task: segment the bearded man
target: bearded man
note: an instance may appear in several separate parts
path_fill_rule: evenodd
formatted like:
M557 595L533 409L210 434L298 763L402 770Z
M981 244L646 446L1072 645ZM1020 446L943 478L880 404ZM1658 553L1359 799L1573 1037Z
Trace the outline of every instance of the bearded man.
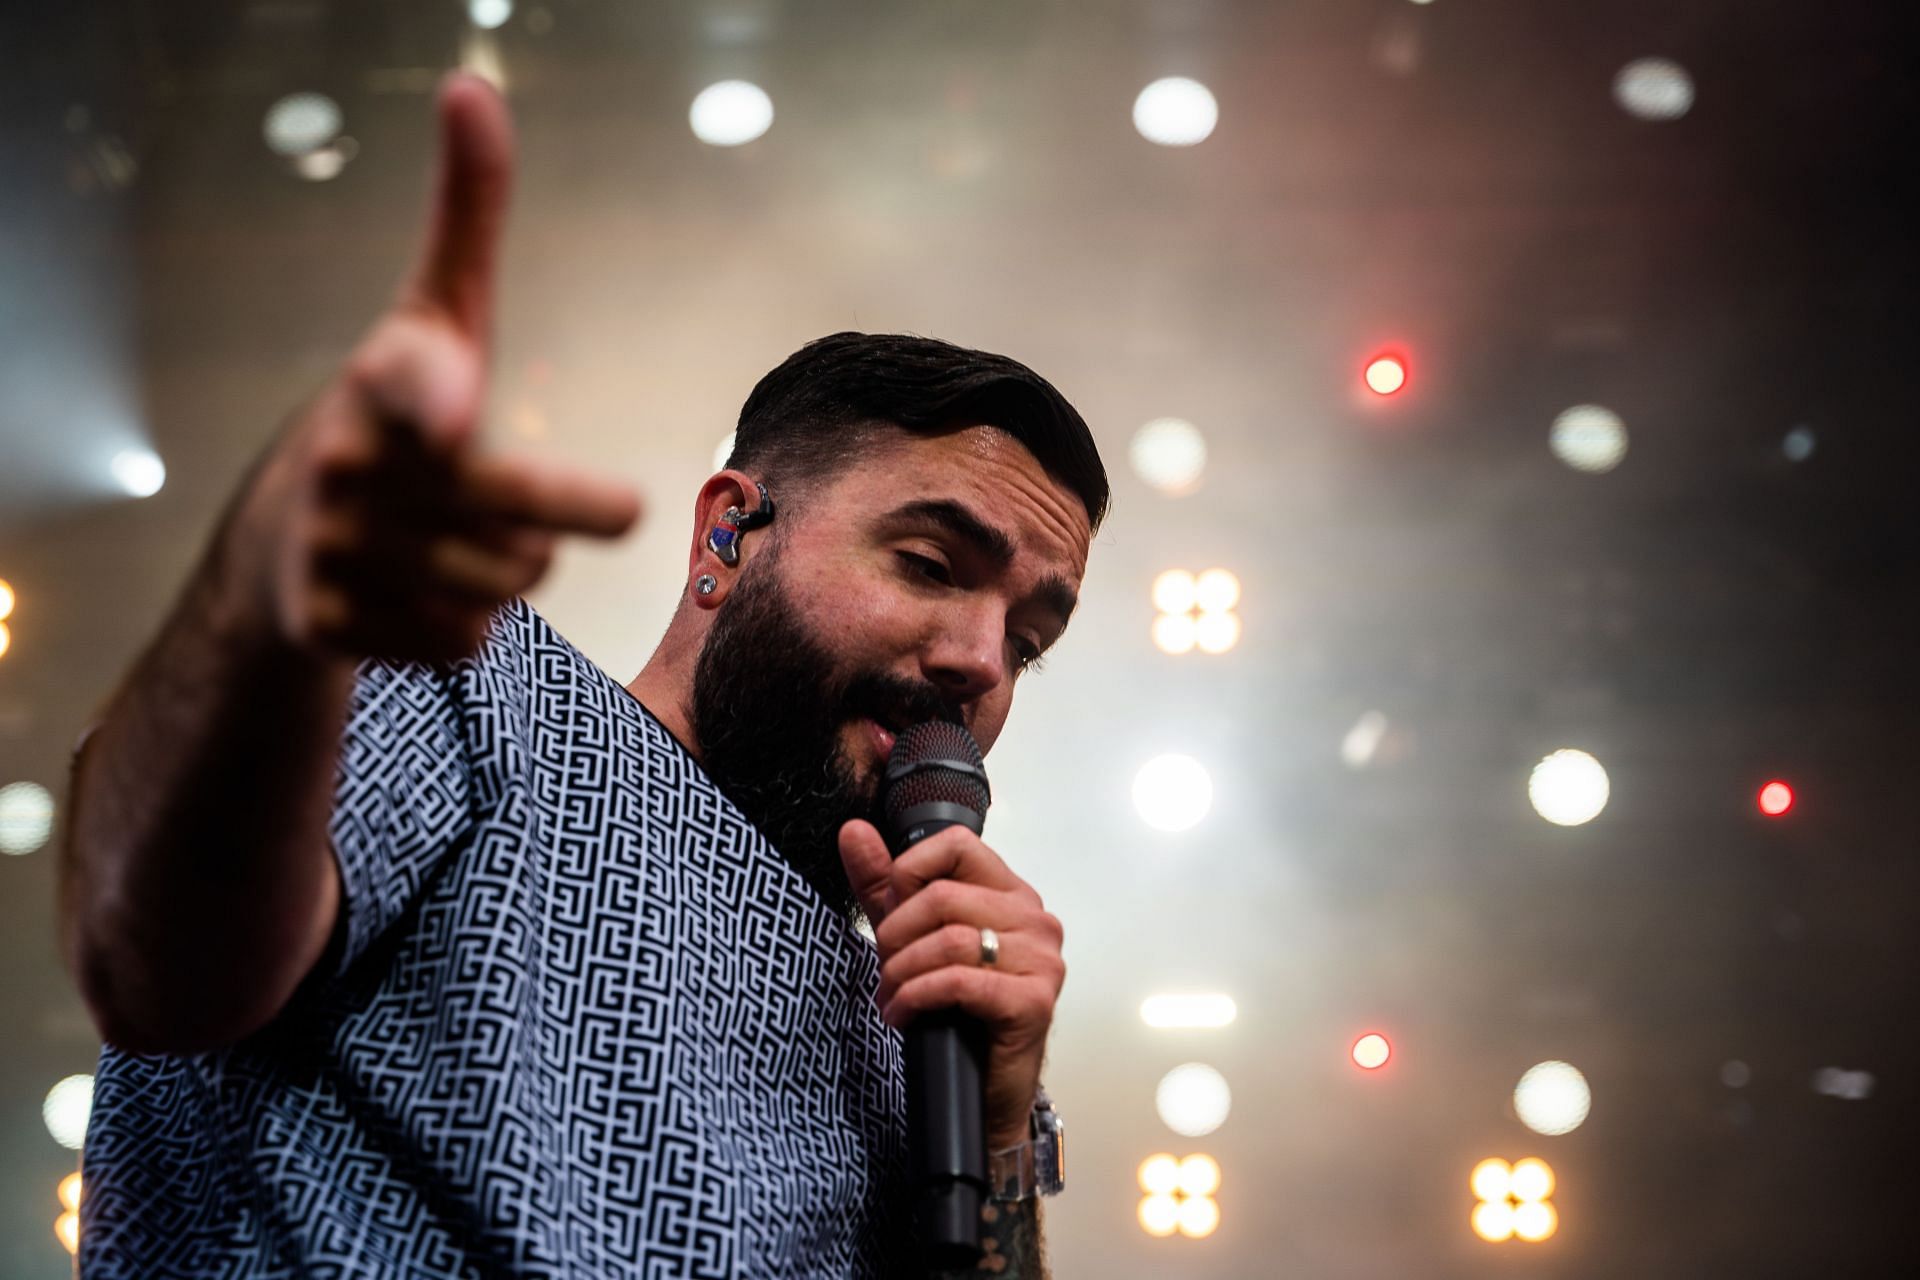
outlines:
M86 1148L80 1267L86 1277L910 1275L900 1027L931 1010L960 1009L986 1028L986 1145L1016 1168L1035 1140L1041 1063L1063 973L1060 924L1008 864L964 827L948 829L893 859L870 818L894 735L923 718L953 719L989 749L1005 724L1017 679L1065 629L1109 490L1086 424L1050 384L1015 361L923 338L840 334L809 344L764 378L743 407L731 459L696 495L684 594L659 649L626 687L604 675L523 602L563 534L617 536L638 518L637 499L620 485L478 450L494 260L511 162L505 106L481 81L456 76L443 90L441 172L423 265L336 378L286 429L243 485L171 616L77 751L60 899L65 951L106 1046ZM1042 1275L1037 1189L1029 1176L983 1209L981 1274Z

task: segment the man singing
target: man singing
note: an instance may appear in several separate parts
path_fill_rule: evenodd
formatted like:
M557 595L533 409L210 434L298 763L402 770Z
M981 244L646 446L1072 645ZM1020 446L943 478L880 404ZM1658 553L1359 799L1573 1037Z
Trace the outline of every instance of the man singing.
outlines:
M66 954L105 1040L86 1152L80 1264L86 1277L889 1277L915 1274L904 1173L903 1025L931 1009L963 1009L987 1028L986 1144L1007 1177L982 1213L982 1275L1041 1276L1038 1192L1029 1155L1048 1114L1039 1074L1063 969L1060 924L992 848L958 827L893 858L869 819L895 733L928 717L959 720L989 749L1005 725L1017 679L1064 631L1109 489L1086 424L1051 385L1015 361L922 338L840 334L809 344L760 381L741 411L733 457L696 494L683 596L658 650L625 688L593 666L518 598L542 576L559 535L618 536L639 514L623 486L478 449L495 258L512 160L506 108L483 82L458 76L443 88L441 173L422 266L334 381L295 417L242 486L175 609L77 754L60 903Z

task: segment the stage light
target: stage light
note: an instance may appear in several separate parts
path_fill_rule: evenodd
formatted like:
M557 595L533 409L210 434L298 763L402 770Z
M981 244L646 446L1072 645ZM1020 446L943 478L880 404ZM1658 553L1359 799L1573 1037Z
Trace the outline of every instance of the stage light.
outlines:
M1574 826L1589 822L1604 809L1610 794L1610 785L1606 772L1598 760L1587 752L1569 748L1556 751L1543 758L1533 769L1528 782L1529 800L1541 817L1557 825Z
M1206 1154L1193 1154L1180 1161L1177 1172L1177 1189L1184 1195L1190 1197L1210 1197L1219 1187L1221 1180L1221 1170L1216 1160Z
M1516 1113L1521 1122L1534 1132L1550 1136L1564 1135L1579 1127L1588 1116L1591 1104L1590 1088L1583 1074L1571 1064L1560 1061L1546 1061L1529 1068L1522 1076L1514 1089L1513 1100Z
M274 153L287 157L298 157L324 146L340 132L344 117L337 102L322 93L302 92L280 98L270 106L264 118L263 133L267 144Z
M1163 1195L1171 1197L1179 1184L1179 1161L1174 1157L1165 1153L1154 1155L1143 1161L1138 1170L1139 1186L1150 1195Z
M1548 1201L1556 1182L1549 1166L1537 1157L1527 1157L1510 1166L1502 1159L1490 1158L1477 1163L1470 1176L1470 1188L1478 1202L1470 1214L1470 1228L1483 1240L1496 1243L1518 1236L1524 1241L1538 1242L1550 1237L1557 1228L1557 1212Z
M10 647L11 639L10 629L4 622L0 622L0 657L4 657Z
M1197 645L1203 652L1216 655L1227 652L1237 643L1241 629L1237 614L1228 613L1201 613L1195 623L1195 637Z
M725 469L734 449L736 433L728 432L719 442L716 446L712 457L712 471L717 472Z
M1477 1199L1488 1202L1503 1202L1508 1198L1511 1186L1512 1168L1507 1161L1497 1158L1487 1158L1478 1163L1470 1173L1470 1189Z
M1364 374L1365 383L1376 395L1387 396L1397 393L1405 386L1408 376L1407 368L1404 361L1397 356L1384 355L1376 357L1367 364Z
M1775 780L1769 782L1762 787L1758 796L1758 807L1765 816L1776 817L1783 816L1791 810L1795 801L1795 795L1790 785L1783 781Z
M1216 1130L1223 1124L1230 1110L1231 1094L1225 1078L1215 1069L1202 1063L1187 1063L1172 1069L1160 1081L1155 1094L1156 1108L1162 1120L1173 1132L1189 1137L1203 1136Z
M1158 614L1153 625L1152 636L1156 647L1168 654L1177 655L1189 652L1195 647L1198 639L1198 627L1196 619L1190 613Z
M1343 761L1349 768L1362 769L1373 761L1389 727L1388 718L1381 711L1371 710L1362 714L1342 739L1341 754Z
M1223 993L1181 993L1149 996L1140 1006L1140 1016L1147 1026L1158 1029L1213 1029L1230 1025L1237 1017L1237 1005L1231 997Z
M496 29L503 25L511 18L513 11L513 0L469 0L468 7L470 19L476 27L489 30Z
M1627 432L1623 420L1610 410L1598 405L1582 404L1566 409L1555 418L1550 429L1550 447L1555 456L1568 466L1580 471L1597 474L1612 470L1623 460L1628 448Z
M22 781L0 787L0 853L11 855L24 855L39 849L50 838L54 809L53 797L47 789L34 782Z
M1783 455L1791 462L1798 463L1811 457L1816 447L1817 437L1812 428L1801 424L1788 431L1782 441L1781 447Z
M1154 580L1151 592L1152 603L1157 611L1168 614L1183 614L1193 610L1197 595L1197 583L1193 574L1183 569L1172 569L1161 573Z
M1514 1210L1506 1201L1482 1201L1475 1206L1471 1218L1472 1229L1484 1240L1497 1243L1511 1238L1514 1230Z
M1186 77L1167 77L1152 82L1139 93L1133 107L1133 122L1138 132L1150 142L1169 147L1192 146L1204 140L1213 132L1218 120L1218 106L1213 94L1201 83Z
M1362 1069L1372 1071L1384 1066L1391 1056L1391 1045L1385 1037L1377 1033L1368 1033L1358 1038L1351 1047L1350 1054L1354 1062Z
M63 1177L57 1187L56 1194L59 1201L65 1209L76 1212L79 1208L82 1190L82 1174L76 1170Z
M10 616L17 601L16 594L10 584L0 578L0 621Z
M357 154L358 144L352 137L342 135L326 145L301 154L291 160L292 167L297 175L309 181L327 181L337 177Z
M1178 1227L1181 1234L1191 1238L1203 1238L1213 1233L1219 1225L1220 1213L1217 1203L1209 1196L1196 1196L1180 1201L1178 1208Z
M1192 491L1200 482L1207 460L1207 449L1203 435L1191 422L1177 418L1159 418L1146 423L1134 434L1129 447L1129 460L1137 476L1151 487L1169 495L1178 496Z
M703 142L716 146L738 146L757 139L767 132L774 118L774 109L770 98L763 89L747 81L727 80L708 86L697 95L690 108L689 118L694 134Z
M59 1144L77 1151L83 1146L93 1098L94 1078L91 1074L77 1074L66 1077L54 1085L43 1101L43 1119L49 1132Z
M1148 1194L1142 1198L1138 1210L1139 1221L1144 1230L1151 1236L1163 1238L1172 1235L1178 1228L1180 1203L1171 1193Z
M1139 769L1134 781L1132 795L1137 811L1145 822L1156 829L1171 832L1188 829L1202 820L1210 809L1213 797L1212 783L1204 767L1191 757L1179 754L1166 754L1151 759Z
M57 1238L70 1254L76 1254L79 1240L79 1221L77 1211L70 1210L59 1215L55 1222L54 1230Z
M1192 603L1201 613L1222 613L1232 610L1240 599L1241 590L1239 581L1235 575L1225 569L1214 568L1204 571L1195 579Z
M1557 1228L1557 1212L1549 1202L1529 1202L1521 1204L1512 1210L1513 1234L1525 1241L1535 1243L1543 1241L1553 1235Z
M134 448L118 451L110 461L110 470L116 481L128 495L138 498L145 498L158 492L164 484L166 472L162 460L151 449Z
M1669 59L1650 57L1630 62L1617 74L1613 84L1614 97L1619 105L1631 115L1647 121L1666 121L1680 118L1688 112L1694 102L1694 87L1690 75L1679 65Z

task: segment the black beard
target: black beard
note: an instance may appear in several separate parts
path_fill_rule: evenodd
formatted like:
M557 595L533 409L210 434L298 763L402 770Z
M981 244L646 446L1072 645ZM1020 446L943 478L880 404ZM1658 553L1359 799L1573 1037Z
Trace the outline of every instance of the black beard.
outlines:
M778 547L768 546L740 576L716 616L695 665L691 717L703 768L724 794L838 915L852 916L856 901L838 851L838 831L849 819L864 818L880 826L878 773L862 784L842 747L841 732L848 723L867 717L897 727L928 719L961 720L958 709L931 685L876 671L841 672L828 649L809 633L785 593L777 571Z

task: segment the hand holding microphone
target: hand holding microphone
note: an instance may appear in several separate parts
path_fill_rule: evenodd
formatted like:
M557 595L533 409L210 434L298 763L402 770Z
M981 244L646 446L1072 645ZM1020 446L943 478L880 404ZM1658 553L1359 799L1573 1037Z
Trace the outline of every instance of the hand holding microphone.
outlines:
M978 836L986 799L983 773L977 783L961 769L939 769L941 759L977 767L979 750L960 726L928 721L901 734L888 774L896 779L903 761L934 761L935 767L893 782L886 806L897 822L895 858L882 834L867 822L851 821L840 832L840 851L851 883L874 928L881 961L880 1004L886 1021L908 1029L910 1158L920 1179L940 1176L928 1168L981 1137L940 1131L941 1121L968 1124L966 1098L930 1106L925 1086L952 1078L964 1090L969 1045L984 1050L983 1106L984 1144L978 1155L1025 1142L1055 1002L1064 980L1060 924L1033 890ZM972 1196L972 1223L934 1223L936 1239L976 1231L980 1195ZM966 810L976 805L974 822L966 822Z

